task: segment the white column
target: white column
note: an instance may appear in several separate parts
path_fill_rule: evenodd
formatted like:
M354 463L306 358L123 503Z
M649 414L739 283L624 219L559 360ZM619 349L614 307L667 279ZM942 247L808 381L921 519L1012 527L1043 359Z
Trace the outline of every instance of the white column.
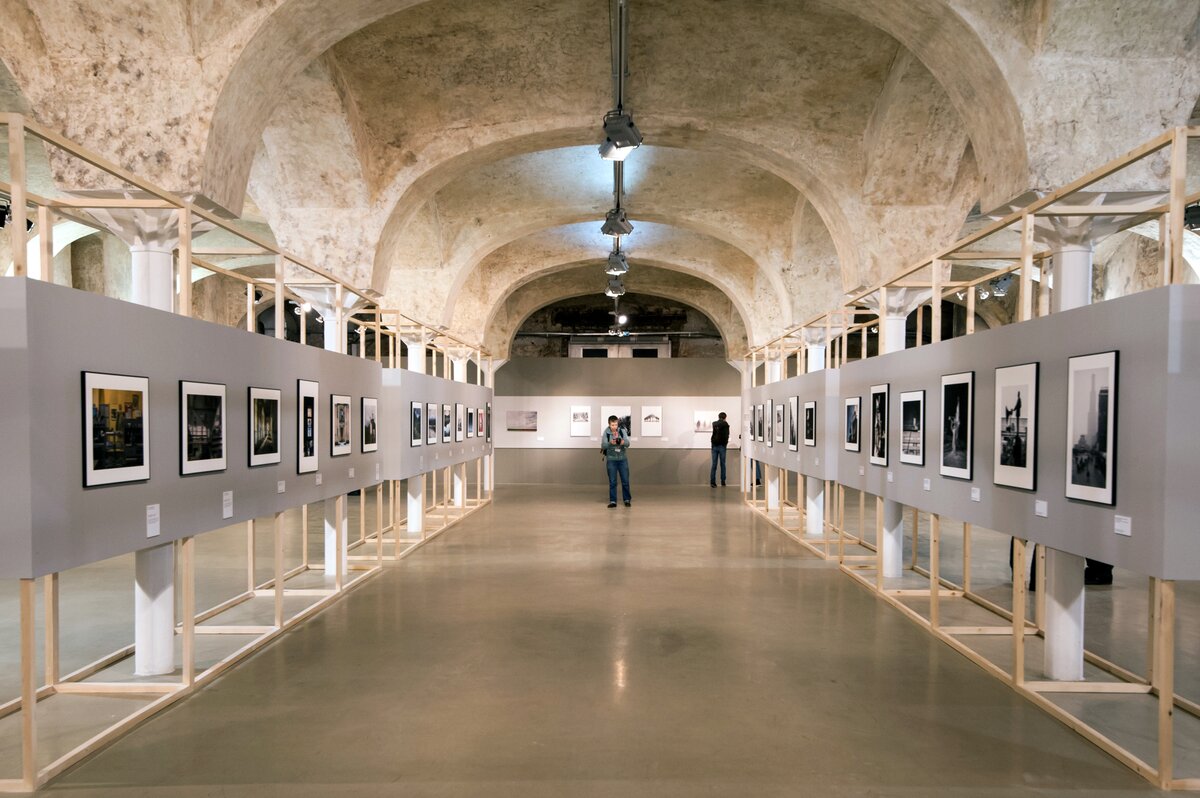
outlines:
M452 496L454 507L465 507L465 498L467 493L465 464L459 464L451 468L452 474Z
M825 487L824 480L806 475L805 480L806 508L806 535L813 537L821 537L824 533L825 497ZM809 344L807 358L807 372L811 373L824 370L826 349L825 344L817 345Z
M135 552L135 675L142 676L170 674L175 670L175 602L174 587L175 575L174 546L170 543ZM174 304L173 255L167 243L132 247L131 289L134 302L171 313Z
M768 465L763 463L764 478L766 485L766 498L768 510L778 510L780 505L781 485L781 476L782 470L775 466Z
M1083 557L1046 547L1044 672L1050 680L1075 681L1083 679L1084 623L1084 581L1085 561ZM1089 244L1065 246L1054 255L1054 284L1052 309L1056 312L1090 304L1092 287L1092 249Z
M407 478L407 529L409 534L424 532L424 512L426 479L424 474Z
M770 359L766 361L765 377L766 383L772 383L779 382L782 378L782 368L783 364L781 359Z
M135 560L135 675L146 676L169 674L175 670L175 651L174 545L166 544L136 552Z
M467 383L467 369L469 358L463 357L452 357L452 377L453 381Z
M427 346L424 337L405 337L403 340L407 350L407 369L418 373L425 374L427 366Z
M883 534L881 542L882 550L883 574L884 578L897 578L903 575L904 516L902 504L885 498L882 504L882 518ZM906 333L906 315L889 313L883 319L881 332L885 350L881 355L905 349ZM890 432L899 428L898 418L889 418Z
M344 512L347 502L342 503L342 514L338 514L339 504L336 497L330 497L324 501L324 550L325 554L324 573L328 576L335 576L337 572L338 560L341 560L341 570L343 574L347 574L348 528L347 514ZM337 531L340 525L341 532L339 548Z

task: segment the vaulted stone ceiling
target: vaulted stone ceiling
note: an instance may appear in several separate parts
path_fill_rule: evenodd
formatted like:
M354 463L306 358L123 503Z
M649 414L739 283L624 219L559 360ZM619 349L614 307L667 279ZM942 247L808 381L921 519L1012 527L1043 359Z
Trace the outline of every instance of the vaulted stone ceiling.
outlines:
M138 0L0 0L0 110L21 110L170 189L204 195L238 213L249 198L279 244L364 286L383 290L390 306L503 348L514 328L510 319L546 298L583 288L588 267L601 290L599 222L611 202L611 169L595 155L601 114L611 106L607 0ZM1109 0L631 0L630 103L647 143L627 161L627 206L637 231L626 242L639 292L674 298L697 285L725 298L737 324L718 321L730 345L762 341L955 237L974 203L988 210L1031 189L1049 189L1187 119L1200 93L1200 3L1188 0L1133 4ZM60 188L84 188L90 175L63 163L50 164Z

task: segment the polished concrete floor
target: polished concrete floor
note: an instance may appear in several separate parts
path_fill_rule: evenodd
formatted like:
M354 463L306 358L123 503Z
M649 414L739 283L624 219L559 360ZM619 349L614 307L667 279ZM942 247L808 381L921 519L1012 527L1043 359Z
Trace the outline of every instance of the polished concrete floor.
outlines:
M596 489L526 487L500 489L495 502L228 673L60 778L47 792L76 796L423 796L1124 795L1150 791L1144 781L1053 720L829 566L802 553L799 546L751 515L734 489L670 488L638 490L633 508L608 510Z

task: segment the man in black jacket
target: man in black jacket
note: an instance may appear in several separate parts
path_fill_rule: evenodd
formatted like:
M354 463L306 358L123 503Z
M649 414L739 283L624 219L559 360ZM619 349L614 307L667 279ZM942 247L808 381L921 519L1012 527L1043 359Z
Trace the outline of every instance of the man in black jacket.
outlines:
M721 485L726 486L726 454L730 431L730 426L726 420L726 413L720 412L718 419L712 424L711 447L710 487L717 488L716 479L718 460L720 464Z

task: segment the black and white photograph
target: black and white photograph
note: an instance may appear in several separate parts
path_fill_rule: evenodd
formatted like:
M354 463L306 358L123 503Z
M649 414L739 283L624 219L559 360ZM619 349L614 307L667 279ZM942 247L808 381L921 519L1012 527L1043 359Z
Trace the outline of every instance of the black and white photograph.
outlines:
M662 415L663 409L661 405L642 405L640 412L641 416L640 435L643 437L662 437Z
M351 435L352 424L351 401L350 395L331 395L331 456L342 456L351 454L352 450Z
M222 384L180 381L180 420L181 452L180 473L186 475L224 471L227 463L225 410L226 404L226 386Z
M416 401L412 401L410 409L410 447L416 447L421 446L424 440L425 434L425 425L423 415L424 408L422 402Z
M900 394L901 416L900 463L923 466L925 462L924 454L925 424L925 390L903 392Z
M591 405L572 405L570 410L571 414L570 425L570 437L587 437L592 434L591 421Z
M489 401L485 406L486 417L485 424L485 442L491 443L492 437L492 406Z
M476 437L483 438L485 433L485 425L484 416L485 412L484 408L476 408Z
M1039 367L1038 362L995 369L995 423L993 480L995 484L1028 490L1036 490L1037 432L1037 411Z
M788 427L788 443L790 451L798 451L798 433L799 397L794 396L789 398Z
M297 445L297 473L301 474L315 472L318 468L318 448L317 444L319 433L318 403L319 385L317 381L297 380L297 402L298 428Z
M816 446L816 401L805 401L804 406L804 445L811 447Z
M434 445L438 443L439 437L438 430L439 420L438 403L427 403L426 408L426 445Z
M506 429L509 431L537 431L538 427L538 411L510 410L506 412Z
M631 406L625 405L620 406L601 406L597 435L603 435L603 431L608 428L608 417L614 415L618 417L618 424L619 428L625 430L626 434L632 436L633 432L632 423L632 410Z
M889 384L871 386L870 390L871 412L871 432L869 456L870 463L874 465L888 466L888 416Z
M774 405L774 420L773 425L775 442L783 443L785 439L785 412L786 406L781 402Z
M281 463L280 426L281 400L281 391L277 389L250 387L248 391L248 403L250 415L249 434L249 467L255 467Z
M696 410L693 416L693 432L700 434L711 435L713 430L712 425L718 418L719 410Z
M442 443L450 443L453 439L453 410L451 404L442 404L441 422L442 434Z
M850 397L845 400L844 450L848 451L857 452L861 451L860 434L860 423L861 397Z
M360 416L361 420L361 452L366 453L378 451L378 399L371 397L362 397L361 402ZM421 433L419 425L415 431L419 439Z
M475 437L475 416L476 412L474 407L468 407L465 409L466 417L465 437L469 439Z
M465 438L465 409L463 403L455 403L454 430L454 438L455 442L462 442Z
M941 377L941 450L940 472L942 476L968 480L972 480L973 448L973 384L974 372L957 373Z
M1109 505L1115 504L1115 485L1118 352L1112 351L1069 358L1068 376L1066 494L1069 498Z
M768 447L773 447L774 437L774 423L775 409L774 400L770 399L766 402L765 415L765 441Z
M764 440L764 420L765 416L764 409L764 405L760 404L755 407L755 414L754 425L755 427L754 440L761 442Z
M148 480L150 475L148 420L147 416L148 378L87 372L82 372L82 407L84 454L83 461L85 487L90 487Z

